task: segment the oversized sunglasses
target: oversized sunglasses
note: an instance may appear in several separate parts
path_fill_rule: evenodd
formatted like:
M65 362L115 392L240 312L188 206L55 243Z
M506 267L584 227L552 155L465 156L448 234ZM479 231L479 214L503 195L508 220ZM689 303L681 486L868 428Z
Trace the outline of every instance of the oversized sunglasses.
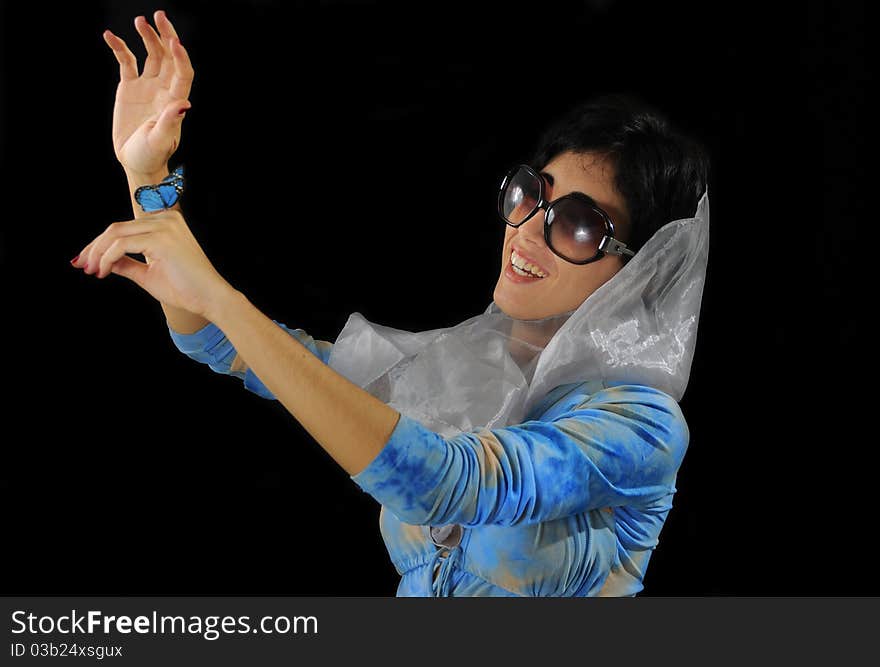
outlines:
M610 216L596 204L592 198L580 192L572 192L549 202L544 197L544 179L529 165L521 164L510 169L501 182L498 198L498 214L509 226L518 227L527 221L540 209L545 209L544 237L548 246L554 254L571 263L582 265L601 259L605 254L632 256L636 253L614 238L614 228Z

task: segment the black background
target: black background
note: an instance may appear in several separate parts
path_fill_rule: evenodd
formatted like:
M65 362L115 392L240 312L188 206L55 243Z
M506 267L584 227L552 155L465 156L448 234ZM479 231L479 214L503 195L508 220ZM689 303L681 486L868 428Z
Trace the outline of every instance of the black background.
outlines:
M186 219L219 272L269 316L332 342L352 311L389 326L418 331L455 324L486 309L498 276L503 228L494 215L495 186L509 163L527 157L543 124L570 104L597 91L622 90L640 94L706 143L712 155L710 261L694 367L682 405L692 433L674 504L647 573L643 595L859 595L878 591L865 541L872 535L876 436L869 430L873 394L859 385L871 362L870 342L861 348L856 316L873 305L864 268L873 254L864 236L868 69L864 55L866 16L862 3L642 3L609 0L575 3L262 2L2 3L0 11L3 223L0 227L4 304L4 428L0 491L4 562L2 593L393 595L398 579L378 532L378 508L284 409L181 355L168 337L161 306L134 284L116 275L100 281L71 268L67 262L111 222L132 217L124 175L113 155L109 131L119 67L100 35L108 26L144 58L132 19L164 7L186 45L197 70L181 146L172 163L187 166ZM460 182L456 200L437 200L434 183Z

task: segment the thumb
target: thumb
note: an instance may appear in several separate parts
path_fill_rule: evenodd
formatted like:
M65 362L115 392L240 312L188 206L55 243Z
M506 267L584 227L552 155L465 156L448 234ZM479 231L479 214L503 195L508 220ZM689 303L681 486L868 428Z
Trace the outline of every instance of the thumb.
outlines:
M111 265L110 272L128 278L140 286L143 287L146 274L148 270L148 265L144 263L127 256L124 256Z
M176 100L167 104L159 117L153 130L163 139L176 137L180 129L180 126L187 110L191 108L191 103L187 100Z

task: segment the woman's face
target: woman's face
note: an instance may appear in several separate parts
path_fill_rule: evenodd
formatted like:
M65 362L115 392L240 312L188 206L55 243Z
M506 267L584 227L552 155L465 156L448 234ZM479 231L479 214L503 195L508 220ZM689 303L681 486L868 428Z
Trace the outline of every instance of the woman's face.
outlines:
M539 319L574 310L591 294L614 275L624 264L622 256L606 255L599 260L583 265L576 265L564 260L551 251L544 239L543 230L545 211L541 209L517 229L507 224L502 253L501 272L494 293L494 301L504 313L517 319ZM539 165L532 165L544 176L545 198L549 202L571 192L579 191L590 196L613 219L616 239L626 242L629 234L629 218L623 198L613 188L613 167L607 159L595 154L578 154L566 152L555 157L541 169ZM512 277L511 254L514 249L529 261L542 269L546 276L537 280L527 279L521 283Z

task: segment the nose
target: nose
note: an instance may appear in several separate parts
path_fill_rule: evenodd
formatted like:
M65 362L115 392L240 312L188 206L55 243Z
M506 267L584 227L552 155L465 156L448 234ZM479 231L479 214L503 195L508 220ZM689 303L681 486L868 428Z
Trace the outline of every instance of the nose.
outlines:
M540 247L545 247L546 245L544 238L544 224L546 212L542 207L530 218L517 228L517 236Z

